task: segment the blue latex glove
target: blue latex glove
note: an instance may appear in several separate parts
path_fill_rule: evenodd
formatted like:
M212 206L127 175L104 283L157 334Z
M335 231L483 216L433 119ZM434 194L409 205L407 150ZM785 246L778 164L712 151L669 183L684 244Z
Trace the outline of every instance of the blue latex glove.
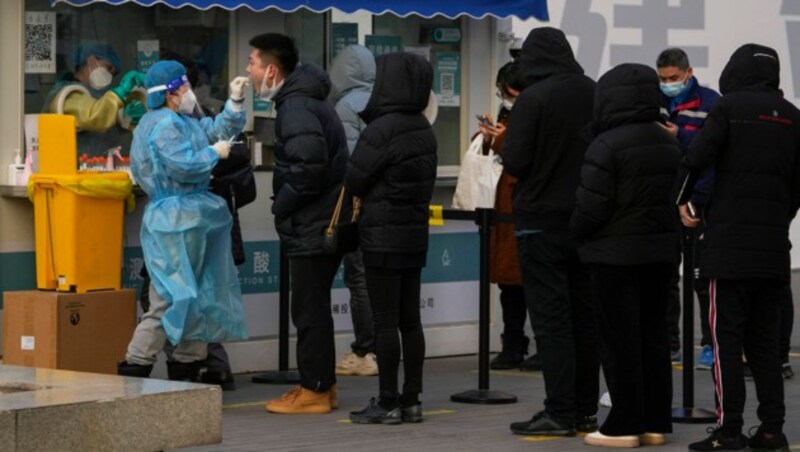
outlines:
M111 89L120 99L123 103L127 97L135 87L143 87L145 82L145 74L136 70L132 70L123 75L118 86Z
M131 118L131 124L138 125L141 118L147 111L146 107L141 102L137 100L133 100L124 107L124 111L125 115Z

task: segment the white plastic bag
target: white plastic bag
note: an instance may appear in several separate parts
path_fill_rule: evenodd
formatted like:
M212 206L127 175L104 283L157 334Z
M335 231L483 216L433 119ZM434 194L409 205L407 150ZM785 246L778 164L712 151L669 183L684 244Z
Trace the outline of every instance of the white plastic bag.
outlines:
M479 133L472 142L462 160L458 179L453 199L453 207L460 210L473 210L477 208L494 208L496 190L503 168L502 164L496 159L493 151L489 150L488 155L482 155L483 141L483 135Z

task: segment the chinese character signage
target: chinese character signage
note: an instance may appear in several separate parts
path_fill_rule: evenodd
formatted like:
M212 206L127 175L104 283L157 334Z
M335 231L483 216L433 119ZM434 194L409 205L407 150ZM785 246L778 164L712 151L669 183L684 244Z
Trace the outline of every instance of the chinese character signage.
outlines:
M139 40L137 43L137 62L139 71L145 72L154 64L159 60L159 40Z
M365 36L365 45L376 57L381 55L403 51L402 38L398 36L370 35Z

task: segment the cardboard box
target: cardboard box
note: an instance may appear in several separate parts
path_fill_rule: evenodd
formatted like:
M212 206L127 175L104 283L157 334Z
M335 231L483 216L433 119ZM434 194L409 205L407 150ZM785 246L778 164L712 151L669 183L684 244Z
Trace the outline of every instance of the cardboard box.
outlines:
M116 364L123 359L136 325L136 298L134 290L121 290L80 293L71 293L44 291L4 292L3 327L4 350L2 359L5 364L111 374L116 374Z

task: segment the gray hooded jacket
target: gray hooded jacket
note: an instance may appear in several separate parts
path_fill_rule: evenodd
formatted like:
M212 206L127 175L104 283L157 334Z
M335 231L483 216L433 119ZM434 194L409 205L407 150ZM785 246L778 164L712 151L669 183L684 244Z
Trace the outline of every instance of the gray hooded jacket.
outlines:
M334 60L330 72L330 76L334 89L333 99L336 111L342 122L346 133L348 149L352 154L362 130L367 126L358 115L365 108L370 97L375 79L376 68L375 57L366 47L359 45L350 45L343 49Z

